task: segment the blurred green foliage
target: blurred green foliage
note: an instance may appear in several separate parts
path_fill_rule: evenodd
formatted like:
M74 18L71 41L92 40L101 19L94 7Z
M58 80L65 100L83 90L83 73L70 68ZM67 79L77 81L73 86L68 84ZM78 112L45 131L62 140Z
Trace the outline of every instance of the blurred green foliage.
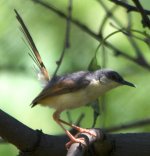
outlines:
M28 106L41 89L40 83L36 79L33 69L33 63L28 54L29 50L22 40L23 36L19 29L19 25L15 17L14 8L20 13L26 24L47 67L50 73L53 73L56 67L56 62L59 57L63 47L65 35L65 20L48 10L39 5L34 3L30 0L16 0L10 1L1 0L0 3L0 55L0 108L30 127L34 129L42 129L44 133L54 134L53 135L62 133L62 131L52 119L52 114L53 110L38 106L33 109ZM108 93L106 96L106 105L104 111L97 121L96 127L107 127L139 120L150 116L149 91L150 87L149 82L150 76L149 71L139 66L134 63L123 58L114 56L111 50L106 48L107 62L106 61L107 67L119 71L128 80L137 85L137 89L125 87L121 87ZM94 39L76 26L72 24L71 27L70 41L71 47L66 51L64 60L59 71L59 74L80 70L86 70L94 54L95 50L99 43ZM103 9L96 0L75 0L73 3L73 18L77 19L86 25L94 32L98 32L100 24L105 14ZM113 36L108 40L114 45L132 56L135 56L133 49L124 35L120 33ZM90 107L84 107L83 109L70 110L73 121L77 120L79 115L84 112L86 116L81 123L83 127L90 127L92 124L92 112ZM5 145L0 145L0 155L5 156L16 156L18 151L11 145L7 144ZM66 0L47 0L47 2L53 5L62 11L66 13L68 1ZM127 22L126 12L124 9L118 8L114 15L126 26ZM133 17L134 29L143 30L140 21L140 15L135 13L131 13ZM137 41L144 55L149 62L149 49L146 45L139 41ZM103 32L104 37L105 36L116 30L109 24L112 20L108 20L107 24ZM138 132L149 131L150 126L130 130L127 132ZM102 61L102 53L100 48L97 58L99 65ZM106 1L107 8L110 8L114 5L108 1ZM148 9L146 4L146 0L141 3ZM68 116L63 112L62 116L64 119Z

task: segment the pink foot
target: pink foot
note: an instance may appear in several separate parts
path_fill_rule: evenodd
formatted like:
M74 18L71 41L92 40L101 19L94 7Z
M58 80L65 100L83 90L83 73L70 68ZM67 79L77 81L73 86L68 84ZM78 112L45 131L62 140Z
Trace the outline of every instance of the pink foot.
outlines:
M67 145L65 145L68 150L72 144L75 143L80 143L84 145L85 145L85 141L84 138L75 138L71 139L68 143L65 144Z
M66 133L70 139L70 140L66 145L66 147L68 150L70 146L74 143L80 143L84 145L85 145L85 141L84 138L76 138L67 130L66 129Z
M93 134L90 130L82 128L75 125L72 126L72 127L81 133L86 133L94 137L96 137L96 133L93 132Z

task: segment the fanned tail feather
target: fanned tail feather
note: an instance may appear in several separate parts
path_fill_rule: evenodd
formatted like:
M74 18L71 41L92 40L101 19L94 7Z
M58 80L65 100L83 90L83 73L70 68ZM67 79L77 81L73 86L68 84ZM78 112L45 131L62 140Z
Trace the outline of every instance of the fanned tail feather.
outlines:
M36 71L35 69L38 79L39 80L40 80L44 88L50 80L50 78L47 70L42 60L40 55L32 38L23 20L17 11L14 8L15 14L16 12L16 17L19 22L21 26L20 29L23 33L28 44L29 44L30 48L29 48L31 52L30 51L29 55L36 65L37 65L38 69L36 68L35 67ZM34 107L37 103L37 102L33 100L32 104L31 102L31 107Z
M14 8L15 14L16 12L16 17L19 22L21 26L20 29L23 33L30 47L31 51L29 54L29 55L35 63L37 66L39 70L36 70L36 71L38 78L42 83L43 87L46 86L47 83L49 82L50 78L47 70L44 64L38 51L32 38L23 20L17 11Z

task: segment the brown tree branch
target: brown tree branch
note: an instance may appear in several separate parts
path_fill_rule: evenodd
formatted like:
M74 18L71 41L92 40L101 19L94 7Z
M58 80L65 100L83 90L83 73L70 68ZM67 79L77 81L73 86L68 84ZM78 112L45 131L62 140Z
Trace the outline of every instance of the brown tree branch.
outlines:
M67 156L77 156L84 155L85 152L94 142L99 141L103 141L104 139L104 133L99 129L90 129L92 133L96 133L96 136L98 137L93 137L92 135L84 133L77 135L77 138L84 138L85 140L85 145L84 145L77 143L72 144L67 153Z
M67 151L65 147L66 142L70 141L66 135L56 136L48 135L36 130L33 130L12 117L1 110L0 111L0 136L4 139L10 143L11 143L17 147L21 152L20 151L20 155L30 156L32 153L32 156L47 156L51 155L60 156L65 156ZM95 140L102 139L98 136L101 136L100 134L102 133L101 130L93 129L89 130L92 132L94 131L97 135L97 137L94 137L94 139L90 138L92 137L86 134L79 134L83 137L85 137L89 144L93 143Z
M12 117L1 110L0 111L0 136L1 136L10 143L14 144L21 152L20 151L20 156L61 156L65 156L67 152L65 148L65 144L68 140L68 139L65 135L59 136L54 136L41 133L38 132L31 129ZM105 133L105 134L99 129L91 129L91 132L93 132L97 133L98 138L95 138L87 134L85 134L81 133L79 137L85 137L86 139L87 144L91 149L94 154L92 155L100 156L105 155L112 154L112 156L119 156L117 155L126 156L124 155L133 156L149 156L150 154L150 133L122 134L109 134ZM88 149L78 144L72 144L68 152L68 156L70 152L71 153L81 153L83 154ZM91 146L88 145L91 144Z
M149 156L150 154L150 143L149 138L150 140L150 134L148 133L129 133L125 134L107 134L105 138L105 141L101 142L97 142L97 146L96 143L94 144L95 154L97 156Z
M11 143L16 146L19 150L24 152L27 156L31 154L31 153L36 156L40 155L44 156L48 155L49 152L55 152L55 156L60 156L60 154L65 156L66 151L65 146L64 146L67 141L68 140L66 136L54 136L48 135L41 133L41 137L39 134L39 132L33 130L12 117L1 110L0 111L0 136L4 139L10 143Z

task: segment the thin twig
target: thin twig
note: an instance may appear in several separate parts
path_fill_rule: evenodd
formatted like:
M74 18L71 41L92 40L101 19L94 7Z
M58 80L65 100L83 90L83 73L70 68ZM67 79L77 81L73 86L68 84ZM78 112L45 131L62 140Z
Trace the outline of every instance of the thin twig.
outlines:
M75 125L79 126L81 122L85 116L84 112L83 114L82 112L81 115L80 115L75 123ZM69 111L66 112L69 123L73 123L72 120L71 115Z
M104 27L106 23L106 21L110 18L112 18L116 23L117 21L118 25L122 26L121 22L116 18L115 17L113 14L113 13L116 9L118 6L114 6L110 9L107 9L109 8L105 5L104 1L100 0L97 0L99 3L104 9L106 13L106 16L103 18L102 23L100 27L99 35L100 33L102 36L103 29L104 31ZM102 68L106 68L107 64L107 55L108 57L106 50L105 51L105 46L102 45L102 58L101 62L102 62L101 64ZM102 114L106 116L106 111L107 113L106 109L107 109L106 99L106 95L103 95L101 101L101 106L100 111L104 113ZM105 123L105 118L103 117L102 123L102 127L104 127Z
M75 123L75 125L80 126L80 124L85 116L84 112L83 114L82 112ZM70 132L73 134L77 134L77 131L75 129L71 129Z
M70 38L69 40L70 32L71 19L72 13L72 0L69 0L68 3L68 15L66 19L66 27L65 40L63 49L60 57L58 61L56 62L57 66L55 71L53 75L54 78L56 76L61 64L64 57L65 52L68 47L69 49L70 43L69 42Z
M138 128L144 126L149 126L150 124L150 118L146 118L148 119L139 120L141 121L132 122L125 124L120 125L112 127L106 128L105 129L106 132L114 132L118 131L123 130L134 128Z
M114 10L118 7L115 6L109 10L108 11L104 8L106 12L106 14L102 20L100 27L99 33L101 36L104 31L105 26L107 21L108 21L110 17L113 18L113 13L112 15L113 11L116 11Z
M130 42L133 48L134 48L137 55L137 59L140 60L142 61L140 62L144 62L147 63L143 56L141 51L138 45L132 37L132 32L130 31L132 24L131 25L131 21L130 17L131 19L131 14L126 14L128 15L128 19L129 23L128 22L129 26L128 24L128 30L125 29L127 28L124 28L119 20L114 16L112 12L114 10L109 11L109 10L105 4L105 2L104 4L101 0L97 0L105 10L110 17L122 28L123 31L123 29L128 33L126 34L125 32L125 34L127 37L129 41L129 44ZM100 31L101 30L100 32L102 32L103 29L101 27ZM143 39L142 41L144 41Z
M142 6L140 2L138 1L140 0L132 0L134 4L135 4L137 9L140 13L142 17L142 21L143 27L147 27L150 28L150 22L149 18L145 12L145 11Z
M113 13L117 8L118 6L117 5L112 7L111 9L108 8L104 2L105 1L99 0L96 1L99 2L99 3L104 9L106 13L106 14L101 23L102 23L100 27L99 34L102 34L104 26L105 26L106 22L109 18L113 19L120 27L123 27L122 23L113 15Z
M133 37L136 39L137 39L145 43L147 43L145 44L149 46L149 42L145 41L150 38L149 34L145 33L147 32L142 32L142 31L130 28L130 31L130 32L134 32L132 33L132 36ZM121 29L116 26L112 23L109 24L117 30L123 30L121 32L126 35L129 35L128 29L129 31L129 29L125 28L121 28ZM133 34L134 33L140 34L141 35L145 37L143 38L142 38L138 36L137 36L134 34Z
M132 29L132 18L131 14L127 14L128 22L128 24L126 32L128 32L128 35L126 35L129 41L129 42L132 46L136 54L136 56L138 59L144 61L142 62L146 62L146 60L145 60L143 55L140 49L140 48L137 43L136 43L134 38L133 37L131 29Z
M113 51L115 55L122 56L122 57L131 61L137 64L138 64L148 70L150 70L150 65L144 62L142 62L124 52L120 50L110 43L106 41L105 43L104 43L106 47L107 47ZM87 26L76 20L72 18L72 19L69 20L81 29L92 37L99 41L104 39L103 38L101 35L97 34L90 30ZM65 19L68 17L64 14L66 13L64 13L52 6L52 5L42 1L38 0L31 0L34 2L39 4L48 9L52 11L61 17Z
M57 9L51 4L38 0L30 0L32 1L39 4L44 7L48 9L49 10L50 10L58 15L62 18L66 19L67 17L67 15L58 9ZM89 34L91 36L98 40L100 39L100 36L91 31L87 26L72 18L69 20L74 24L80 28L85 32Z
M138 12L140 11L136 8L138 7L135 7L123 2L124 1L118 0L109 0L112 2L116 4L117 5L119 5L127 9L128 12L135 11L133 12ZM144 10L145 14L150 15L150 11L145 9Z

